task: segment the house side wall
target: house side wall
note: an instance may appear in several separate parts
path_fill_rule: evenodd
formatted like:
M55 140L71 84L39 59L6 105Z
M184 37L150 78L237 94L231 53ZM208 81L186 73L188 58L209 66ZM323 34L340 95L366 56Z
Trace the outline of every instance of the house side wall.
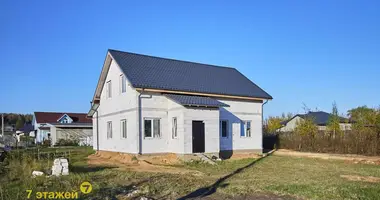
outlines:
M256 101L255 102L249 101L244 101L230 100L218 99L222 102L230 106L221 108L220 109L220 120L227 120L227 137L221 137L220 133L220 150L252 150L259 153L262 149L262 102ZM245 137L241 136L241 132L244 131L244 123L242 121L251 121L251 137Z
M169 144L168 149L172 152L184 153L184 141L185 137L184 126L184 111L186 108L181 105L178 104L169 99L168 100L168 120L169 140ZM173 130L172 132L173 124L173 118L176 117L177 119L177 137L173 139Z
M40 130L38 127L42 126L41 125L39 122L38 124L34 115L33 119L33 123L32 123L34 127L35 130L37 130L36 133L35 138L35 142L40 143L44 141L44 139L48 139L48 133L52 131L46 130Z
M161 153L170 152L169 145L169 139L170 135L169 133L168 110L168 102L167 98L159 94L155 93L143 93L141 96L141 124L142 144L142 148L141 150L143 154L157 153ZM145 137L144 130L144 126L145 124L144 119L151 119L153 118L160 119L160 129L161 137L157 138L154 137L150 138ZM153 130L152 133L153 135Z
M297 116L295 117L291 120L283 127L279 129L281 133L282 132L285 132L294 131L295 127L296 128L298 121L303 120L301 117Z
M98 113L99 119L96 118L97 114L93 114L93 148L97 150L97 127L99 127L99 150L135 153L138 153L138 132L136 127L137 115L137 96L138 94L127 82L126 93L120 93L120 86L119 82L121 73L123 74L116 62L112 60L106 79L105 83L111 80L112 90L112 98L106 98L106 86L103 88L100 99L100 105L98 109ZM121 119L127 119L127 137L125 140L121 135ZM107 138L107 122L112 122L112 138Z

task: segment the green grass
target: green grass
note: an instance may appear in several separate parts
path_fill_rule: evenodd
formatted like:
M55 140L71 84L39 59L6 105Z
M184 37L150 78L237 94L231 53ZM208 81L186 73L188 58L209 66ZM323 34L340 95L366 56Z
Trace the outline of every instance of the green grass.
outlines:
M236 197L241 195L268 194L285 195L307 199L378 199L380 194L380 183L355 182L344 179L339 175L355 175L380 177L380 166L361 164L346 163L342 161L323 160L319 159L286 157L272 155L261 160L249 159L221 161L216 166L198 162L187 163L176 167L201 171L203 175L154 173L146 173L126 171L106 166L89 167L86 162L86 157L94 151L89 148L77 147L71 148L70 169L70 176L44 178L46 177L30 178L31 170L48 168L46 160L37 161L31 158L24 158L23 161L9 161L10 168L6 174L0 176L0 200L7 199L26 199L26 189L37 191L78 191L80 184L84 181L89 181L93 186L93 192L87 195L80 194L80 199L102 199L123 198L136 186L141 192L137 195L165 199L175 199L201 189L208 190L214 188L218 189L210 197L215 199ZM227 178L217 182L222 176ZM55 151L55 149L46 149L46 151Z
M379 199L380 195L380 183L353 182L340 177L342 175L348 175L371 176L380 177L380 166L361 164L357 164L347 163L343 161L337 161L307 158L301 158L276 156L272 155L253 166L247 169L242 173L237 174L225 182L230 186L225 188L221 192L235 195L235 191L244 194L256 191L261 191L284 195L292 195L310 199Z

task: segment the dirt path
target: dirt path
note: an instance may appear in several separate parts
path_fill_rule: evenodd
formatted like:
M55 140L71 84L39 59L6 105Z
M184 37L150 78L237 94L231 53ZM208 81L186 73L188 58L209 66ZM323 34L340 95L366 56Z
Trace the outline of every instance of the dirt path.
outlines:
M165 166L165 164L173 164L175 161L164 158L165 162L159 164L158 160L162 160L160 158L156 158L152 157L146 160L143 158L136 158L128 154L124 154L109 152L106 153L102 152L103 153L98 153L88 156L88 164L95 166L111 166L118 167L118 170L125 170L141 172L165 173L182 174L191 174L202 177L203 173L199 171L180 168L169 166ZM172 159L174 158L169 158Z
M376 156L366 156L351 154L338 154L318 153L300 152L289 150L283 149L279 149L273 154L276 155L290 156L299 157L303 157L316 158L325 159L342 160L357 163L371 164L380 165L380 157Z

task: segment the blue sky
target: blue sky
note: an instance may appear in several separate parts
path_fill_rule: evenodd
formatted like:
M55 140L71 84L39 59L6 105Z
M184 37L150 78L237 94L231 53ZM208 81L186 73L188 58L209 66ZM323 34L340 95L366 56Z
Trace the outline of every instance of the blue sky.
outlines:
M0 94L0 112L30 113L34 111L48 111L87 112L95 89L107 49L109 48L171 58L235 67L275 98L265 106L265 115L278 115L284 112L303 112L303 102L310 108L330 111L332 102L336 100L340 113L359 105L380 106L380 1L233 1L139 1L11 1L0 1L0 79L2 88Z

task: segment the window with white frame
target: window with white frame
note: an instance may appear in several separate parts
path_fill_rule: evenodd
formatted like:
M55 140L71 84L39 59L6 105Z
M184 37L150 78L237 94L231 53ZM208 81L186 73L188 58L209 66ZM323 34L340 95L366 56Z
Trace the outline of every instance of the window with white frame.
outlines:
M241 131L241 136L244 137L251 137L251 121L242 121L243 127L242 125L243 131Z
M112 138L112 121L108 121L107 124L107 139Z
M160 126L160 119L149 118L145 118L144 121L144 137L149 138L157 138L161 137Z
M120 123L121 135L121 136L123 139L127 138L127 121L126 119L122 119Z
M220 123L220 127L221 137L225 138L228 137L228 121L224 120L221 120Z
M111 98L112 96L112 85L111 80L107 82L106 85L106 96L107 98Z
M125 93L126 91L126 80L124 74L121 74L119 80L120 78L120 84L119 89L120 87L120 93Z
M172 119L172 138L177 138L177 119L178 118L174 117Z

